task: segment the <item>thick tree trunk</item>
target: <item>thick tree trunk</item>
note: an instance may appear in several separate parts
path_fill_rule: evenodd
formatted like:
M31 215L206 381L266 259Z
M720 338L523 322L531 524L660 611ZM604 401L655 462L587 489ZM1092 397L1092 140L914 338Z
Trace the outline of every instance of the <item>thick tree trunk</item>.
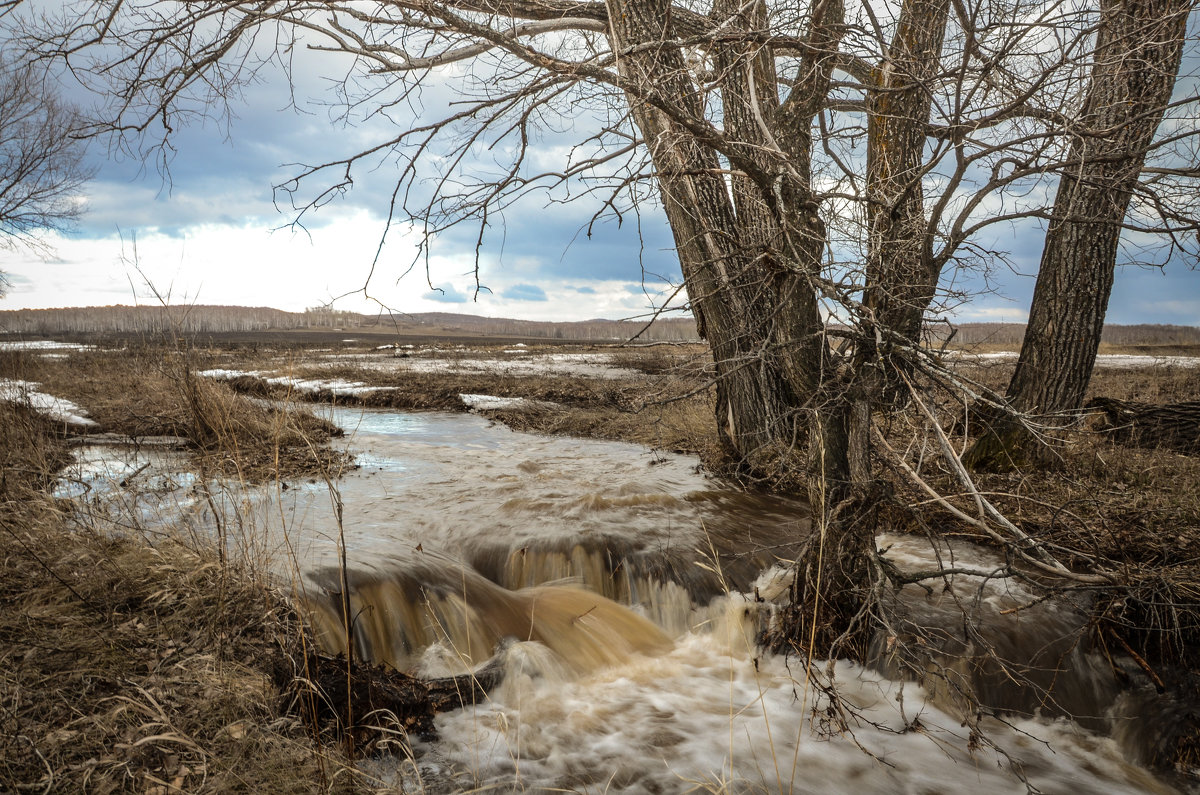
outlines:
M636 85L653 87L658 103L631 95L632 115L649 149L695 315L703 335L712 347L717 370L717 421L720 435L731 456L751 474L768 476L798 460L803 467L807 441L807 422L824 377L825 337L814 289L805 277L818 271L824 242L823 226L808 195L807 174L787 174L788 190L799 199L784 209L809 231L802 244L785 253L787 232L780 223L781 207L772 205L762 182L767 174L784 175L779 156L771 157L768 122L773 123L780 101L774 96L775 76L770 55L756 56L733 47L721 56L729 70L721 90L728 92L726 137L739 150L726 155L741 158L733 178L716 154L662 106L668 103L687 118L704 119L701 99L670 29L669 3L662 0L612 1L612 37L622 73ZM766 12L762 7L718 7L713 14L744 14L739 26L750 26Z
M875 629L867 612L875 583L872 556L875 550L875 535L881 523L878 510L885 502L876 495L865 493L841 503L832 520L816 526L797 563L789 601L762 642L776 652L800 656L804 659L827 658L831 655L862 661L866 659L869 643Z
M935 294L940 274L932 253L932 236L924 202L925 151L933 99L931 83L941 69L941 54L949 14L950 0L904 0L885 61L873 70L867 88L867 254L863 326L864 334L855 351L853 400L848 427L848 452L852 476L861 481L869 477L870 426L874 406L906 403L902 374L910 370L907 356L893 356L894 344L919 345L924 316Z
M886 62L873 71L874 84L867 91L868 123L867 181L868 257L864 301L878 325L912 343L918 342L924 314L935 294L939 273L933 259L932 244L924 203L925 150L933 96L930 85L939 71L950 0L904 0Z
M1005 397L1015 411L1046 416L1080 408L1095 361L1113 281L1122 224L1153 139L1171 97L1181 59L1189 5L1188 0L1103 0L1090 86L1059 186L1044 246L1022 350ZM973 447L966 459L975 468L1006 468L1023 462L1037 445L1015 420L1002 420Z
M807 607L796 614L817 615L840 635L842 616L858 614L859 596L869 588L868 560L873 547L873 529L843 519L855 489L849 432L853 404L827 343L815 279L820 275L826 235L810 185L811 125L827 94L843 13L839 0L818 4L809 38L819 56L785 101L778 100L773 55L759 44L730 43L714 56L724 112L725 164L664 106L666 102L689 118L703 119L702 101L672 35L667 0L610 0L613 44L622 72L640 86L654 86L654 98L630 96L633 117L648 147L698 325L711 346L717 371L717 424L729 455L751 476L764 479L806 477L818 534L801 564L797 595ZM718 0L712 15L731 30L756 30L766 27L766 5Z

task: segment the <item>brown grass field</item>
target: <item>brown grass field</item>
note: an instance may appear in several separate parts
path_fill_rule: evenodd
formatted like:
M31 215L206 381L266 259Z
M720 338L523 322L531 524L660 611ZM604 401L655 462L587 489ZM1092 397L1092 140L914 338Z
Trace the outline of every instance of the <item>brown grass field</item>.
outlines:
M176 540L102 536L73 529L70 505L47 494L76 434L19 404L0 402L0 792L321 792L372 788L348 759L345 746L305 722L284 684L304 662L307 636L283 597L256 571ZM97 423L92 433L176 437L190 450L197 470L256 481L338 473L347 462L329 443L338 430L292 402L286 410L255 398L291 398L288 388L248 377L225 382L193 376L203 369L285 367L296 376L340 377L391 389L359 398L317 393L311 399L406 409L464 410L460 392L524 398L545 402L488 414L520 430L624 440L696 455L713 471L722 473L725 462L716 436L706 350L699 345L626 348L571 346L570 351L604 353L634 374L616 380L554 375L408 373L363 367L351 360L334 367L312 363L306 349L333 343L333 337L267 335L251 340L204 341L183 350L136 341L122 351L78 351L57 359L19 351L0 352L0 378L29 381L84 408ZM1081 568L1101 559L1129 574L1126 587L1105 594L1096 606L1096 633L1133 649L1165 680L1200 681L1200 458L1170 451L1119 446L1085 422L1064 435L1051 465L977 478L977 486L1029 535L1071 552L1066 561ZM1174 367L1096 371L1091 395L1153 403L1200 400L1200 371ZM893 498L908 509L910 531L929 526L960 535L975 536L899 480ZM1002 391L1010 364L969 364L963 373ZM1174 750L1178 765L1200 763L1200 744L1193 740ZM950 475L930 471L930 482L953 495ZM781 473L774 488L796 488L795 473ZM900 439L912 429L899 422L887 428L889 438ZM949 425L960 408L947 401L941 406ZM1138 346L1113 353L1161 353Z

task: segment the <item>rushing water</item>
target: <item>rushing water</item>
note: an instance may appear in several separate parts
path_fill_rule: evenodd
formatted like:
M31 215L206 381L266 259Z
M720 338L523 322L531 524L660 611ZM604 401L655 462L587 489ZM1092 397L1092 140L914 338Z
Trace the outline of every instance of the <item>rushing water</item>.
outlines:
M344 636L341 591L348 584L357 653L429 676L458 674L490 661L503 665L506 677L485 703L437 717L437 741L416 741L411 759L373 759L372 771L407 791L588 792L1026 792L1094 793L1169 791L1100 730L1122 729L1118 690L1109 665L1076 643L1084 607L1062 602L1037 603L1036 594L1004 580L961 576L929 593L910 585L896 596L896 635L881 636L876 673L843 662L817 664L822 677L834 677L841 703L805 683L801 662L762 655L752 642L787 584L783 561L809 530L802 502L745 494L701 474L695 460L624 444L520 434L475 415L337 410L334 419L349 431L362 468L333 484L301 483L262 492L230 489L200 497L193 482L177 492L174 508L151 501L160 513L185 514L210 533L214 514L224 514L224 536L271 561L279 577L298 584L322 642L335 649ZM926 541L881 536L880 544L900 567L927 567L933 556ZM1012 712L982 719L982 736L963 726L962 709L990 711L963 701L955 683L975 685L985 704ZM924 686L899 680L896 660L934 659L944 675ZM938 551L962 566L986 571L996 565L985 551L958 546ZM987 649L1010 661L1008 669L993 665ZM343 549L349 566L344 580L337 568ZM981 629L963 635L964 615Z

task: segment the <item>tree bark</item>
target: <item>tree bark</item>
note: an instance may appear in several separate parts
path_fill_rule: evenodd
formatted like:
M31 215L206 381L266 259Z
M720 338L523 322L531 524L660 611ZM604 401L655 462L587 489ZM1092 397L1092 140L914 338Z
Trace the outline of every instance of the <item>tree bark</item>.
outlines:
M950 5L949 0L905 0L889 50L889 58L873 71L874 84L867 91L868 125L867 183L868 256L864 302L878 325L912 343L919 341L924 314L934 296L940 272L933 260L931 237L924 204L925 147L933 97L931 82L938 73Z
M815 55L785 100L778 99L773 53L759 44L732 42L715 55L730 168L656 104L631 96L632 116L647 144L699 328L711 346L716 367L716 411L720 436L731 458L752 478L787 481L804 475L818 532L798 568L796 616L817 616L833 635L841 635L869 586L868 559L874 548L874 528L848 520L846 511L858 489L848 430L854 407L847 384L827 343L817 292L827 234L811 189L812 123L828 92L844 11L839 0L816 3L808 38ZM702 101L673 38L666 0L610 0L613 49L622 54L619 68L639 85L652 86L690 118L703 118ZM752 31L766 27L766 5L718 0L712 16L729 30ZM798 637L809 623L788 621L789 637Z
M1043 251L1021 354L1005 395L1013 411L1046 416L1077 410L1081 406L1096 357L1113 282L1122 224L1159 124L1170 101L1182 55L1189 5L1188 0L1102 0L1090 87L1069 149L1068 164L1061 177ZM970 450L965 460L976 469L1004 469L1021 463L1034 453L1037 443L1018 421L1003 419Z
M826 346L816 294L807 276L819 273L825 232L803 170L786 164L775 137L780 104L774 95L775 75L770 53L756 54L735 44L717 58L724 77L721 88L729 117L725 128L740 169L725 168L713 148L703 145L658 103L630 95L631 112L650 153L698 326L712 347L717 369L717 424L723 444L749 475L771 477L798 460L803 467L808 436L807 415L817 409L813 401L823 381ZM669 3L664 0L611 0L611 34L622 74L639 86L654 86L655 98L675 106L688 118L703 119L703 100L692 81L671 27ZM739 17L733 23L744 29L765 22L765 7L718 4L713 13ZM771 201L774 184L781 185L782 202Z

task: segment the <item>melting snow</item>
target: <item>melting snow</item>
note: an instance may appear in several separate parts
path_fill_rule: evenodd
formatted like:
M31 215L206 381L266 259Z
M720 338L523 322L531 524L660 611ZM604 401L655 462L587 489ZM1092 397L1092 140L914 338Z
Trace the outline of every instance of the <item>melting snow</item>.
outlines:
M0 342L0 350L54 351L85 350L94 350L95 346L76 343L71 343L48 340L22 340L20 341L8 341Z
M1147 367L1167 367L1174 366L1186 368L1200 367L1200 357L1135 355L1129 354L1098 354L1095 363L1096 368L1129 369ZM958 359L981 361L1015 361L1018 357L1018 353L1013 351L978 353L979 354L953 352Z
M217 368L198 372L198 376L224 380L229 380L244 376L258 378L271 385L284 385L300 392L311 393L321 391L327 391L339 396L360 395L378 391L394 390L394 387L373 386L361 382L338 379L300 379L290 376L270 376L261 371L246 371Z
M75 425L92 426L96 424L94 420L88 418L85 411L71 401L37 391L40 384L18 380L0 379L0 399L10 402L27 403L35 410L56 420Z
M487 410L510 409L526 407L536 403L525 398L503 397L479 394L460 394L459 398L469 407L476 410Z

